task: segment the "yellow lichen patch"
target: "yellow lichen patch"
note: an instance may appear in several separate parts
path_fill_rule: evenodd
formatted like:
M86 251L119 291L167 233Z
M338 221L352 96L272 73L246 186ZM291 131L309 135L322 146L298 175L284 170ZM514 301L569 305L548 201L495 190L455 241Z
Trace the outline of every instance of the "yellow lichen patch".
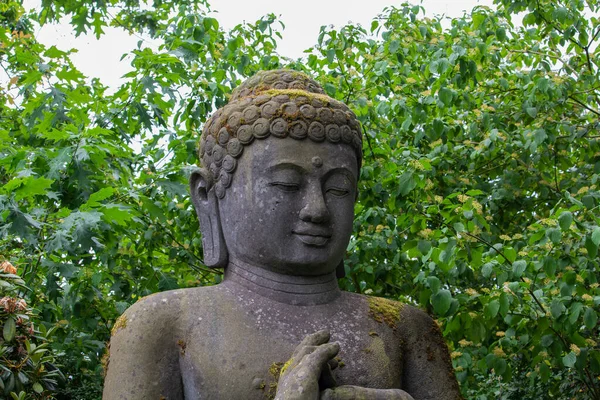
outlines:
M369 315L376 321L380 323L386 323L391 329L396 329L398 321L400 320L400 313L403 307L403 304L387 299L375 297L370 297L368 301L369 303Z
M115 335L119 330L126 328L127 324L127 318L124 314L117 318L112 328L111 335Z
M281 362L273 362L269 368L269 374L271 375L273 382L269 384L269 390L265 394L266 398L270 400L274 399L276 395L279 377L283 368L285 364Z
M280 375L283 375L288 368L289 368L294 361L293 357L292 359L291 357L282 367L280 373Z
M322 101L324 105L328 105L336 100L324 94L309 92L304 90L298 89L269 89L259 93L268 95L272 97L279 95L286 95L292 98L301 97L305 97L310 100L317 100Z
M106 351L103 355L101 359L101 364L103 371L103 375L105 379L107 374L110 358L110 343L108 343L106 347Z

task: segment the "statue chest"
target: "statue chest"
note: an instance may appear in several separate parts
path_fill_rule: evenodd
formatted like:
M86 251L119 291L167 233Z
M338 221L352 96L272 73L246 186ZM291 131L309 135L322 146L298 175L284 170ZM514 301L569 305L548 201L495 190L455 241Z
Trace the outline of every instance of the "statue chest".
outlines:
M339 367L332 371L338 385L353 385L377 388L401 388L402 364L402 351L396 330L373 319L369 312L368 304L349 304L306 307L281 306L269 309L268 304L253 304L244 306L219 304L187 317L186 328L178 331L182 337L178 339L179 359L185 399L274 399L280 369L306 335L326 328L331 334L331 342L338 342L341 348L337 358Z

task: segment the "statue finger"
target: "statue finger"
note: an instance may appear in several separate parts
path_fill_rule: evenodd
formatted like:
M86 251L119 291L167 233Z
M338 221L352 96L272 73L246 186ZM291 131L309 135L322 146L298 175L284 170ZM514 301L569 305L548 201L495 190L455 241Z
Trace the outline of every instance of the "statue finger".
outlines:
M324 367L322 371L321 375L319 379L319 386L320 390L322 390L335 387L337 383L334 376L333 375L331 367L329 363L327 363Z
M330 337L329 330L322 330L306 336L302 341L295 349L292 358L293 358L299 361L304 355L309 354L306 352L306 348L314 347L328 342Z
M300 344L300 346L317 346L328 342L330 338L330 334L329 330L321 330L311 334L307 335Z
M317 347L312 353L305 356L301 363L306 368L310 371L316 373L317 377L320 377L324 367L327 366L328 368L327 362L338 354L340 347L338 343L327 343Z
M339 362L337 358L332 358L334 359L330 359L328 362L330 369L333 370L337 369L339 365Z

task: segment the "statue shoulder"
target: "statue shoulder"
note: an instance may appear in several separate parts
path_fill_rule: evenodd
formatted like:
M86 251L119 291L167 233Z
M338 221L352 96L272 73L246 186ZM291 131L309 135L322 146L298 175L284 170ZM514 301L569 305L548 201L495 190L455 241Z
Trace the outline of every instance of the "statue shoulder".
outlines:
M403 349L405 368L405 385L404 389L416 398L423 399L456 400L462 398L451 361L450 354L438 322L425 312L413 306L407 305L402 308L401 316ZM426 383L430 382L436 382L432 385Z
M185 327L185 320L193 308L198 309L198 302L202 303L202 299L210 296L209 288L192 288L158 293L142 298L130 307L118 318L113 327L109 348L109 356L105 367L106 371L103 399L108 400L126 398L131 400L136 399L160 398L168 394L171 399L183 398L179 365L180 344L177 338L181 337L181 332ZM189 306L195 303L195 307ZM167 375L164 371L170 371Z

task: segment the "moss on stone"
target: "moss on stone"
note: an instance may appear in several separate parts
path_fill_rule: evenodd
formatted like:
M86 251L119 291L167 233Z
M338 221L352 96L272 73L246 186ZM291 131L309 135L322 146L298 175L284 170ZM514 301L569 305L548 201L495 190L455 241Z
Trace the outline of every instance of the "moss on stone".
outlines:
M282 362L273 362L269 368L269 373L273 381L273 382L269 384L269 390L265 393L266 399L273 400L276 396L279 377L283 368L285 364Z
M282 366L280 373L280 375L283 375L288 368L290 367L294 360L295 359L291 358Z
M105 352L101 358L101 364L103 371L103 376L105 379L107 374L110 358L110 343L108 343L106 347L106 351Z
M395 329L397 328L397 324L400 319L400 313L404 305L394 301L382 298L374 297L370 297L368 301L369 303L369 315L376 321L380 323L386 323L390 328Z
M127 318L125 314L124 314L117 318L112 328L111 335L114 336L119 330L124 329L127 327Z
M268 95L272 97L279 95L287 95L291 99L299 97L305 97L309 100L318 100L324 103L324 105L328 105L336 100L332 98L325 94L315 93L300 89L269 89L259 93L262 95Z

